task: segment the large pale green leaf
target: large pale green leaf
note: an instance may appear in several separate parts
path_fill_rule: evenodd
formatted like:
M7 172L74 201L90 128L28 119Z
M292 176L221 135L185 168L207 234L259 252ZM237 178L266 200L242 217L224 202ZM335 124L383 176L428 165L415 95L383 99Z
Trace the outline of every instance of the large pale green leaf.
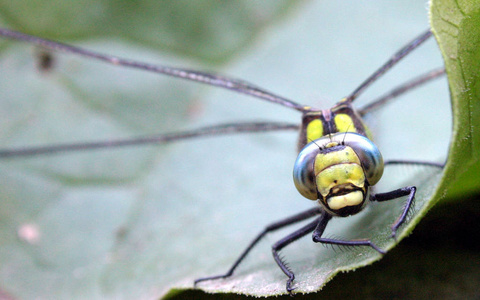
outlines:
M1 195L0 286L5 293L22 298L133 298L150 298L162 296L172 288L192 288L193 278L224 272L251 238L268 223L310 207L312 203L298 196L291 181L291 169L295 156L295 133L215 138L181 143L165 147L151 147L0 161ZM414 0L395 5L389 1L334 3L305 3L280 15L273 26L264 27L280 10L275 4L251 4L243 10L206 4L200 8L194 5L161 8L147 2L128 8L116 3L55 6L60 12L46 9L42 14L32 6L15 7L1 1L1 25L68 41L96 50L142 60L193 68L211 69L246 79L302 103L327 108L354 88L400 47L428 27L424 4ZM165 132L236 120L274 120L298 122L299 116L283 108L211 88L110 66L66 55L54 54L53 70L42 72L35 68L35 53L30 46L10 41L1 41L0 83L1 145L7 147L114 138ZM447 83L442 80L402 98L369 119L385 158L445 161L451 130ZM369 248L340 252L316 245L306 238L283 251L297 275L297 292L316 291L338 272L369 264L381 256ZM199 286L209 292L232 292L259 295L284 294L285 278L271 258L269 245L289 231L285 231L262 242L231 279L205 283ZM381 248L390 249L396 242L389 238L389 228L400 212L403 201L374 205L358 216L332 221L327 234L351 238L372 238ZM406 234L431 205L430 198L442 174L430 169L388 168L378 190L385 191L411 183L418 186L417 213L401 234ZM414 75L443 64L433 39L409 58L359 100L359 105ZM225 66L207 66L199 59L210 54L224 58L233 53ZM233 49L241 44L249 48ZM189 53L188 58L175 55Z

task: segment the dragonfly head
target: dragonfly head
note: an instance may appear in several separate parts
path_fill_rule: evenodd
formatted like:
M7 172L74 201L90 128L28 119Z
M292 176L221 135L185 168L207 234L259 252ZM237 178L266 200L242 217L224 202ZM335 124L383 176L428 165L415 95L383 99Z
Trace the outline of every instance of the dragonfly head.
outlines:
M375 185L380 179L383 173L383 159L380 152L373 142L362 135L351 132L343 132L320 138L306 145L300 152L295 163L293 172L294 182L297 189L303 196L309 199L318 201L326 211L336 216L348 216L357 213L364 208L368 197L369 187Z

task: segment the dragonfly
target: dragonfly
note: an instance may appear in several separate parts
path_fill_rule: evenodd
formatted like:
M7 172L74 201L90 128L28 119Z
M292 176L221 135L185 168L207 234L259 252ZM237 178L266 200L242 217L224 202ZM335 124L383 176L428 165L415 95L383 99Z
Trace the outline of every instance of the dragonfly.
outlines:
M413 160L390 160L384 161L380 150L372 141L372 135L362 119L367 114L387 104L399 96L445 74L444 68L434 69L400 85L362 108L356 109L353 105L354 101L373 83L410 53L432 36L430 29L424 32L404 46L353 91L328 110L301 104L271 92L247 81L212 73L175 67L147 63L105 54L7 29L1 27L0 36L36 45L44 49L77 55L115 65L137 69L204 84L242 94L296 111L301 114L301 125L282 122L248 122L213 125L192 130L146 137L82 143L59 144L35 147L26 147L0 150L0 158L4 159L55 154L65 152L136 146L146 144L162 144L202 137L247 133L295 130L299 132L298 145L298 156L293 169L293 181L299 193L306 198L316 202L313 208L307 210L273 223L260 232L244 250L226 273L197 279L194 284L199 287L203 282L222 279L230 277L251 251L268 233L311 219L310 223L294 231L272 245L273 259L287 278L285 289L290 294L294 291L295 273L280 254L282 249L308 234L312 234L313 242L338 246L371 248L381 254L386 253L369 239L351 240L324 237L324 232L332 218L344 218L359 213L371 202L393 201L406 198L404 207L397 219L391 226L391 237L396 238L399 230L406 223L414 202L416 186L407 186L394 190L377 193L373 188L381 179L385 166L401 164L427 166L442 169L443 163ZM48 68L49 60L48 56L42 56L42 65Z

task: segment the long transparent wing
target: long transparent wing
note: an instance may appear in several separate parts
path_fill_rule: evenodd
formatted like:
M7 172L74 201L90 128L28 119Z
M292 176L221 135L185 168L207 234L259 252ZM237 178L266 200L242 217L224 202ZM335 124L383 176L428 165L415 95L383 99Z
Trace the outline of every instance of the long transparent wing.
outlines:
M95 142L88 142L50 145L46 146L14 148L10 149L0 149L0 159L55 154L63 152L70 152L88 150L115 148L125 147L138 145L159 144L163 144L201 137L209 137L233 134L244 133L295 130L299 130L300 126L296 124L276 122L246 122L244 123L233 123L204 127L193 130L180 132L163 134L152 136L125 139L107 140Z
M433 35L429 29L413 40L403 47L398 51L384 64L376 71L371 75L358 87L348 96L345 98L349 101L352 101L357 98L360 94L374 82L395 65L403 58L419 46L429 38Z
M389 161L385 161L384 164L385 166L390 165L410 165L425 166L434 167L438 168L443 169L445 165L445 163L440 163L428 161L423 161L405 160L387 160Z
M104 54L86 49L61 43L46 39L3 28L0 28L0 36L16 40L24 41L33 44L55 51L70 53L106 62L110 64L133 68L166 75L222 88L251 96L303 112L309 109L293 101L272 93L253 84L242 80L215 74L193 70L173 67L147 63Z
M392 100L407 92L408 92L418 87L442 76L445 75L445 68L439 68L430 71L400 85L388 92L372 101L372 102L358 110L362 116L363 116L379 108L388 103Z

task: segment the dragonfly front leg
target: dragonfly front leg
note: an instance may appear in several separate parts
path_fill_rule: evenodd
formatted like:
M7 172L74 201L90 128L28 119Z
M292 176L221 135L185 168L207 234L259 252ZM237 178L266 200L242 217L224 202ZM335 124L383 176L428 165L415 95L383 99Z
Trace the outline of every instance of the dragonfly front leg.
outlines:
M280 257L279 252L282 249L286 246L290 244L309 233L313 231L321 220L323 215L322 216L298 230L281 239L272 246L272 253L275 260L277 264L288 278L286 285L286 291L290 293L295 289L291 287L295 278L294 274L287 265L285 261Z
M385 254L386 252L378 247L374 243L369 240L341 240L335 239L321 238L329 221L333 217L326 212L322 210L322 214L316 227L313 233L313 241L317 243L330 244L348 246L369 246L374 249L381 254Z
M399 198L408 195L408 198L402 213L391 227L392 231L392 237L395 238L399 227L404 223L412 205L413 204L416 191L416 186L409 186L395 190L389 192L373 194L369 197L371 201L376 201L380 202L387 201Z
M206 281L213 280L230 277L236 269L245 258L259 241L264 238L266 234L283 228L315 216L320 213L320 209L317 207L292 216L277 222L273 223L268 226L260 233L257 236L246 248L237 259L228 271L224 274L200 278L194 281L194 286L201 282ZM289 241L287 237L276 243L273 247L278 247L278 251L279 250L290 243L302 236L299 236ZM284 272L288 268L282 263L280 258L276 252L276 250L273 250L275 259ZM285 240L287 243L283 245L283 246L278 244ZM311 232L315 226L316 220L315 223L309 232ZM289 286L287 285L287 291Z

